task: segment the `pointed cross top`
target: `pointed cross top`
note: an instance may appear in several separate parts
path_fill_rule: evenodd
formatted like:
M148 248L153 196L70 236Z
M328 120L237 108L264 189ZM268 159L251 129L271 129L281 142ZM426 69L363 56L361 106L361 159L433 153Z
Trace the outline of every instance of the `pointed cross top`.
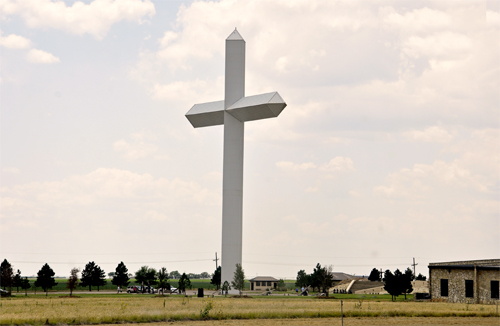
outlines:
M235 27L235 30L230 34L226 40L241 40L245 41L244 40Z

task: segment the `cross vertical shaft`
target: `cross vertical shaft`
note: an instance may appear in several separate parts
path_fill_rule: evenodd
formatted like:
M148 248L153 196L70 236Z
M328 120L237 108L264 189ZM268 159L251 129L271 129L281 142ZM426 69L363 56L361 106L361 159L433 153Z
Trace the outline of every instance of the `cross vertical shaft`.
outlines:
M243 189L244 128L244 122L277 117L287 105L277 92L273 92L245 97L245 41L235 28L226 40L225 87L225 100L196 104L187 112L186 117L195 128L219 125L224 124L223 188L222 232L221 273L221 285L226 281L230 283L233 279L237 264L242 264L242 227ZM234 288L232 293L239 293Z
M224 112L224 146L223 169L223 200L222 223L222 240L221 263L222 267L221 284L227 281L231 283L235 269L235 264L242 264L242 219L243 197L243 169L244 147L244 122L240 121L227 112ZM226 40L225 92L224 109L228 108L239 100L244 97L245 75L245 42L238 33L233 33Z

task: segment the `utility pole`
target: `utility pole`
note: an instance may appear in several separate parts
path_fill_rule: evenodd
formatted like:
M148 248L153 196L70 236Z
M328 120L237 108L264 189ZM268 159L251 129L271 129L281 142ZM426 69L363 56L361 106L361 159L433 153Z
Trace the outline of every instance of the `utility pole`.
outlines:
M217 257L217 251L215 254L215 258L216 259L212 260L216 262L216 271L218 267L217 261L218 262L219 259Z
M415 258L413 258L413 264L412 265L414 269L414 276L416 279L416 273L415 266L419 264L417 263L416 265L415 260Z

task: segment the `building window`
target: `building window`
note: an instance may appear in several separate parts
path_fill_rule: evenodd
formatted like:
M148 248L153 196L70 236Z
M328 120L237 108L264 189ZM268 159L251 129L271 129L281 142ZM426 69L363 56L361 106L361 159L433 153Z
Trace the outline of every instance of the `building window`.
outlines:
M465 294L466 298L472 298L474 297L473 290L473 280L465 280Z
M441 279L441 297L447 297L448 295L448 279Z
M499 281L491 281L491 298L494 299L499 299Z
M271 281L267 281L267 286L271 286Z
M256 281L256 286L260 286L260 281Z

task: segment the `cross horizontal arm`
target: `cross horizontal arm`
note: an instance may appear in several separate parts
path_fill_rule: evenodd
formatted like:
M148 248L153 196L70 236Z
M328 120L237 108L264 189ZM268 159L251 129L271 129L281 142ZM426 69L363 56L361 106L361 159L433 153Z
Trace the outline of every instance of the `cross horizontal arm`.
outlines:
M243 122L263 119L277 117L286 106L285 102L277 92L263 94L245 97L242 98L225 110L227 112L240 121ZM187 112L186 117L195 128L224 124L224 101L217 101L200 104L196 104Z

